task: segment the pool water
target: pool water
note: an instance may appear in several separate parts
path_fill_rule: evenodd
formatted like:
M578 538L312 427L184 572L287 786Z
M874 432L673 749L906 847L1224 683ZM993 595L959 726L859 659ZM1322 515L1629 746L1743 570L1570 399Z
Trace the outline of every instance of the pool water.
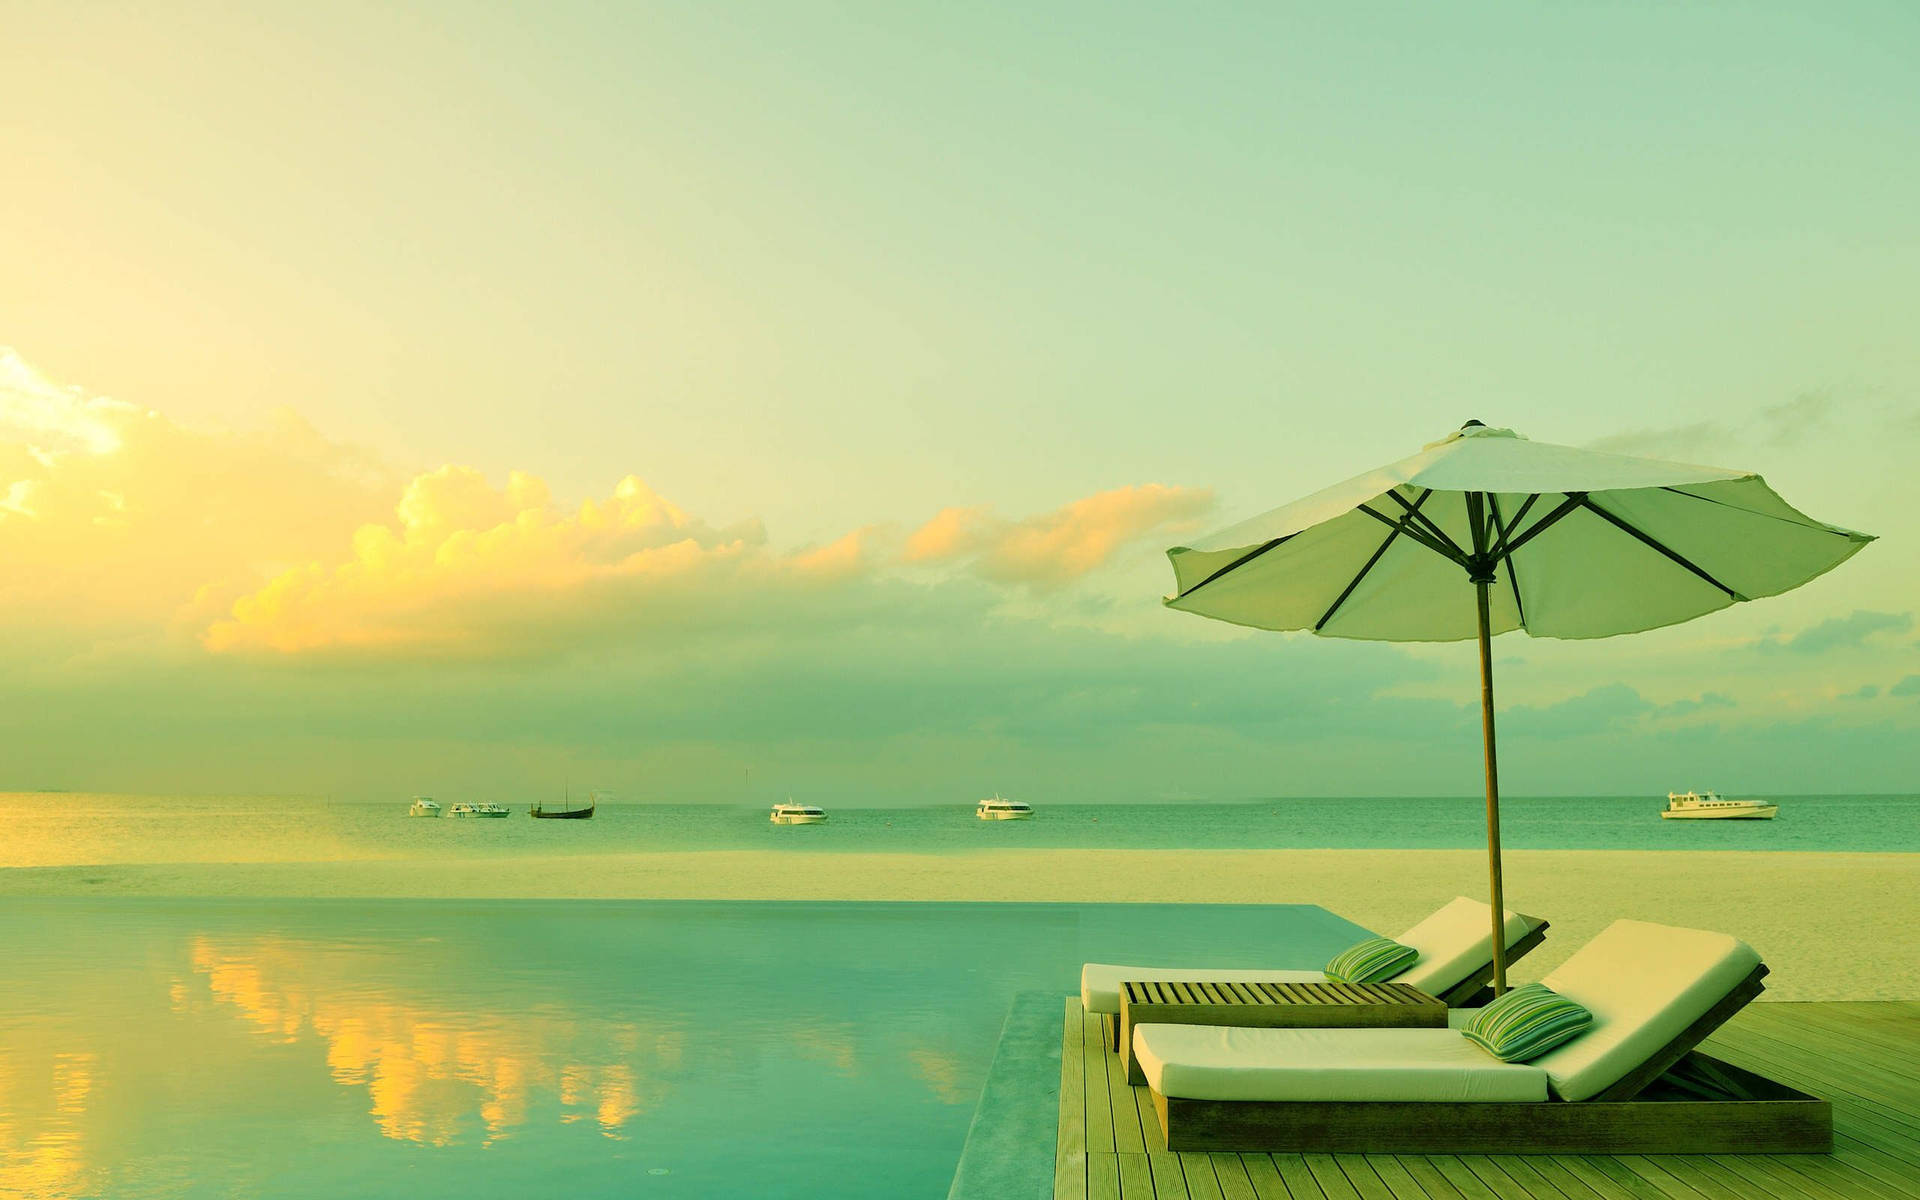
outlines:
M945 1194L1012 995L1027 990L1075 991L1081 961L1185 958L1227 965L1315 967L1365 932L1317 907L1285 906L627 902L206 901L12 900L0 917L7 976L0 998L0 1197L486 1197L937 1197Z

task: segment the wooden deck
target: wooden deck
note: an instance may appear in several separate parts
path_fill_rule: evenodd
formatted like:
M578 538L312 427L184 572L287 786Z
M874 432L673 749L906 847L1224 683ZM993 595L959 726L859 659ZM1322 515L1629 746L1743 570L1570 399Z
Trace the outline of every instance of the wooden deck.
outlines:
M1701 1048L1711 1055L1833 1101L1836 1149L1832 1155L1590 1156L1167 1153L1147 1089L1125 1085L1119 1058L1106 1049L1098 1018L1084 1015L1077 997L1066 1002L1054 1192L1056 1200L1703 1200L1787 1200L1791 1198L1912 1200L1920 1195L1920 1002L1751 1004Z

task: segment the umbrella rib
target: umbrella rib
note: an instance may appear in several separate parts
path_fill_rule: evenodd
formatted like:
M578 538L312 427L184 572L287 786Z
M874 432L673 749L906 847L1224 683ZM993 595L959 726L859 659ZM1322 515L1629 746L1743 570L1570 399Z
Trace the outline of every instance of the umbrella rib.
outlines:
M1410 502L1400 495L1396 489L1390 489L1386 494L1397 503L1427 531L1433 539L1446 546L1450 547L1464 559L1466 552L1460 547L1426 514L1417 512L1419 504ZM1425 496L1432 494L1433 489L1425 489L1420 503L1424 503Z
M1418 509L1434 493L1428 488L1409 508L1407 513L1390 531L1375 551L1313 627L1315 633L1323 629L1403 531L1416 518Z
M1508 554L1508 544L1513 534L1533 506L1541 498L1539 493L1529 494L1510 522L1500 522L1497 502L1493 498L1493 493L1488 493L1489 501L1493 508L1499 533L1499 539L1494 551L1494 557L1503 558Z
M1357 510L1366 514L1391 528L1398 529L1404 536L1462 567L1468 567L1464 554L1449 544L1443 545L1423 530L1395 520L1364 503L1357 506Z
M1486 497L1495 528L1500 532L1500 540L1493 552L1493 557L1505 565L1520 625L1524 628L1526 623L1524 604L1521 597L1516 568L1505 545L1507 536L1525 515L1527 509L1538 498L1538 494L1532 494L1515 515L1513 525L1505 525L1502 520L1497 499L1491 492Z
M1508 556L1556 523L1585 502L1587 493L1583 492L1566 493L1567 499L1517 538L1502 547L1502 554Z
M1583 495L1580 500L1582 506L1620 530L1725 594L1734 601L1742 601L1748 599L1718 580L1699 566L1625 520L1607 511Z
M1761 512L1711 497L1704 496L1671 485L1662 486L1660 490L1751 516L1767 519L1814 532L1824 532L1852 539L1865 538L1870 541L1875 540L1872 536L1849 530L1841 529L1810 518L1800 521L1770 513Z
M1178 594L1175 599L1183 599L1218 579L1284 543L1297 534L1290 534L1272 539L1211 574L1192 587Z

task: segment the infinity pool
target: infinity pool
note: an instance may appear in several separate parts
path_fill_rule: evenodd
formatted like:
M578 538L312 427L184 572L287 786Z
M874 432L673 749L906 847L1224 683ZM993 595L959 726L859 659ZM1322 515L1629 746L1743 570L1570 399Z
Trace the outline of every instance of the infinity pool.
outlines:
M610 902L101 901L12 900L0 918L7 981L0 997L0 1197L486 1197L935 1197L944 1196L1012 994L1024 990L1075 991L1080 961L1175 955L1233 965L1316 966L1363 932L1316 907L1272 906Z

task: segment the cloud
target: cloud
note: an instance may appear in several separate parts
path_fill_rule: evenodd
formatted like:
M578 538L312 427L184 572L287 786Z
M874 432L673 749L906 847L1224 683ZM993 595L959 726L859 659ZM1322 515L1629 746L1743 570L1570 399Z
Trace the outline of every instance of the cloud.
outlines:
M1711 457L1737 448L1751 446L1777 448L1801 445L1811 436L1831 430L1844 406L1824 391L1807 391L1779 404L1762 407L1745 421L1730 423L1707 421L1664 427L1648 427L1599 438L1588 443L1588 448L1615 453L1674 458ZM1899 417L1881 422L1891 428L1899 427Z
M1880 690L1877 685L1869 684L1864 684L1852 691L1840 694L1839 699L1846 701L1858 701L1875 699L1879 694Z
M1909 674L1888 688L1887 692L1888 696L1920 696L1920 674Z
M315 561L289 568L234 602L229 615L208 625L202 643L213 652L375 651L408 655L521 656L593 639L698 628L740 616L740 610L784 605L788 594L837 585L870 569L874 530L859 530L827 545L784 554L771 551L758 521L715 530L667 501L636 477L625 477L607 498L562 509L542 480L516 471L498 488L470 467L447 466L412 479L397 502L394 522L362 525L351 537L351 556L331 566Z
M1042 589L1058 588L1084 576L1109 562L1122 548L1154 532L1183 532L1214 507L1211 490L1145 484L1118 488L1088 496L1053 511L1021 520L1006 520L984 507L946 508L908 537L903 556L907 562L924 564L963 560L983 578Z
M159 414L52 383L9 349L0 352L0 562L0 616L46 631L185 640L215 654L527 657L609 640L634 639L657 646L679 635L727 629L745 646L769 629L876 619L881 579L949 567L996 585L1051 592L1097 571L1145 535L1177 529L1212 505L1209 492L1156 484L1112 489L1027 519L1002 518L985 508L950 508L906 540L886 522L864 526L823 544L775 551L757 520L715 530L629 475L606 496L564 505L538 477L515 471L500 485L469 466L451 465L409 476L364 451L329 440L288 409L263 431L189 430ZM999 601L989 594L973 598L984 612Z
M1614 683L1601 686L1559 702L1543 706L1517 706L1500 716L1500 731L1535 738L1577 737L1597 733L1616 732L1657 709L1630 685Z
M1764 652L1786 651L1795 653L1810 654L1860 647L1878 635L1905 632L1914 626L1912 613L1889 613L1866 610L1857 610L1847 616L1832 618L1803 630L1792 637L1783 640L1777 636L1767 636L1753 643L1754 647Z
M282 565L321 552L357 521L373 519L390 503L396 476L370 453L326 439L290 410L278 410L268 428L245 432L187 430L156 413L52 384L12 352L0 347L0 562L0 620L30 623L38 629L125 626L163 629L207 596L229 595Z
M1718 709L1731 709L1737 707L1736 703L1730 696L1716 692L1706 692L1696 699L1683 699L1659 706L1655 711L1656 716L1686 716L1697 712Z

